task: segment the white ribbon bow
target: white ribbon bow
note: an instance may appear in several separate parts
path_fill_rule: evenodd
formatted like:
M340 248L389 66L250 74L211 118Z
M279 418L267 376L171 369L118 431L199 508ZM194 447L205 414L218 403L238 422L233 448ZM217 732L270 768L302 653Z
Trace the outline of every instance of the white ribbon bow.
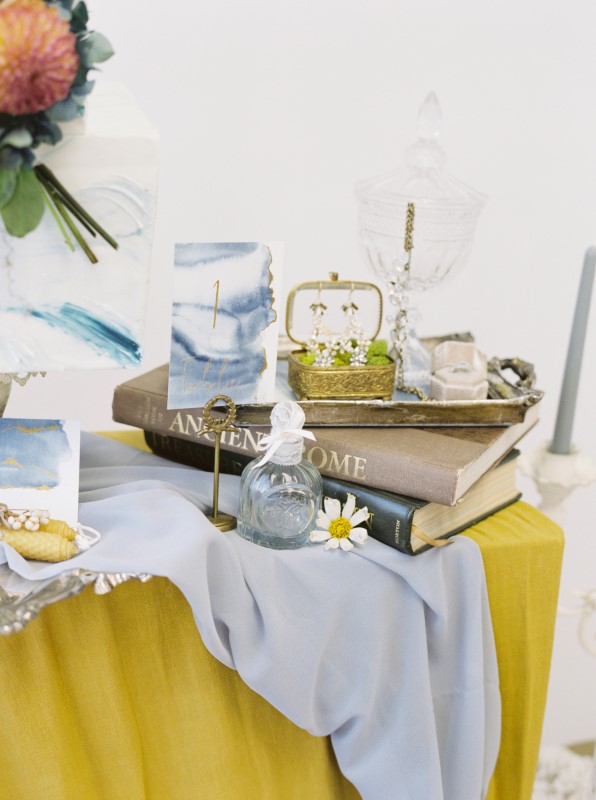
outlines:
M285 443L291 443L291 439L295 439L297 437L301 437L316 441L314 433L298 428L273 432L263 437L259 443L257 449L266 451L263 457L259 463L262 465L269 461L278 449Z

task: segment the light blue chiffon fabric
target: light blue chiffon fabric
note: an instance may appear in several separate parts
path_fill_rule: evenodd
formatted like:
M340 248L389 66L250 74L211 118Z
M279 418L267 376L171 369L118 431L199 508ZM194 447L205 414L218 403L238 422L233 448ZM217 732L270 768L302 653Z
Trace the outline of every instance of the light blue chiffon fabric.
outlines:
M320 544L293 551L273 551L249 543L233 532L219 533L202 514L211 502L212 476L144 453L103 437L82 434L80 521L102 532L102 540L89 551L59 565L25 561L8 546L0 543L0 563L6 560L16 573L36 581L75 567L107 572L144 572L167 577L186 595L205 645L223 663L238 670L245 682L301 727L316 735L330 735L340 768L366 800L473 800L484 797L498 754L500 731L500 702L496 656L481 554L475 542L458 536L451 545L412 558L370 539L352 552L326 551ZM223 475L220 486L220 511L236 514L239 478Z

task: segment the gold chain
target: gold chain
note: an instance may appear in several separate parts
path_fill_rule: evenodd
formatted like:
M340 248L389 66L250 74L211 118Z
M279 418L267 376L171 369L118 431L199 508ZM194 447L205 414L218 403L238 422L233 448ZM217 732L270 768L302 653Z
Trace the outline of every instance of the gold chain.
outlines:
M397 388L401 391L414 394L422 400L427 400L428 398L424 391L418 387L408 386L404 383L404 370L405 356L408 338L407 327L408 320L407 313L407 308L402 304L395 322L395 326L397 335L397 341L396 345L397 351ZM403 268L407 279L409 275L413 247L413 238L415 214L415 204L412 202L408 202L407 206L405 232L404 239L404 249L408 254L408 258ZM399 331L404 331L405 335L400 338Z

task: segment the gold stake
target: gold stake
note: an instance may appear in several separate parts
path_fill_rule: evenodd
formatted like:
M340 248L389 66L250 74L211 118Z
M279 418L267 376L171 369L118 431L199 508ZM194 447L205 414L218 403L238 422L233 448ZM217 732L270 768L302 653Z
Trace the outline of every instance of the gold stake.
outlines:
M200 436L212 431L215 435L214 462L213 505L212 514L207 517L213 525L223 532L236 528L236 518L230 515L219 514L218 509L219 485L220 455L221 434L227 430L238 430L232 424L236 416L236 406L230 397L223 395L218 395L209 400L204 409L203 414L204 428L196 435ZM227 408L224 418L213 418L210 413L218 402L222 402Z

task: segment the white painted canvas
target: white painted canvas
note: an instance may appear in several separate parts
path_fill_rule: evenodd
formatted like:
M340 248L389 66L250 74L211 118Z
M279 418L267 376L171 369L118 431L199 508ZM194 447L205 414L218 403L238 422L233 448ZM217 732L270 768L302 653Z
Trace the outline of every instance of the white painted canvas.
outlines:
M78 505L80 442L80 427L78 421L69 420L0 418L0 501L12 509L44 509L49 511L52 518L66 521L73 527L78 522Z
M92 264L78 246L73 253L66 245L51 214L47 210L38 228L23 238L10 237L0 223L0 373L138 366L141 360L157 186L158 138L155 130L122 86L98 84L88 99L84 132L67 133L59 144L38 154L61 182L119 244L117 252L100 237L94 238L82 231L100 263Z
M270 401L274 399L279 319L278 302L284 250L279 242L232 242L228 243L185 243L176 245L175 256L171 348L168 399L168 408L199 408L216 395L228 395L237 403Z

